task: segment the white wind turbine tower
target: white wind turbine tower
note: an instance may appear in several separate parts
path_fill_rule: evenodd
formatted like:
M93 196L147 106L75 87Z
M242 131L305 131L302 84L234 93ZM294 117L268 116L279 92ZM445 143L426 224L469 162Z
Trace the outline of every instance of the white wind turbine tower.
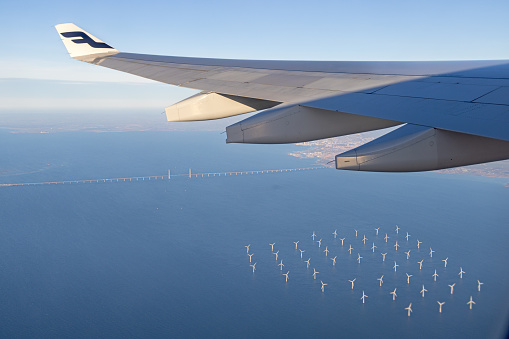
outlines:
M476 303L472 300L472 296L470 297L470 301L466 303L469 304L470 308L470 311L472 309L472 305Z
M386 243L389 241L387 240L391 237L388 237L387 232L384 238Z
M420 242L417 238L417 246L419 250L420 248L420 244L423 242Z
M324 288L327 284L325 282L324 284L322 280L321 282L322 286L321 289L323 294L324 292Z
M462 269L460 266L460 272L457 274L460 275L460 279L462 279L463 274L465 273Z
M419 269L422 270L422 268L423 260L420 261L416 263L419 263L420 267Z
M284 265L282 259L280 263L280 264L277 265L280 266L280 267L281 272Z
M273 251L275 243L271 243L271 245L269 242L269 244L271 247L271 252L275 252Z
M335 266L336 262L336 260L337 256L333 258L330 259L333 261L333 268Z
M406 251L408 252L404 252L407 256L407 260L408 260L410 256L410 252L411 250Z
M252 268L253 274L255 272L256 268L255 269L256 263L253 264L249 266L253 267Z
M344 242L345 238L340 238L341 242L341 246L345 245L344 244Z
M437 302L439 305L439 313L442 313L442 306L446 303L444 302L437 301Z
M451 284L453 285L448 285L450 288L450 293L452 296L454 289L454 287L456 283Z
M412 303L410 303L408 307L404 309L408 311L408 316L409 318L412 312L413 312L411 307L412 305Z
M485 283L483 283L478 280L477 279L478 285L478 291L479 293L481 289L481 285L483 284Z
M393 295L393 302L397 296L396 291L397 288L395 288L393 292L391 292L389 293Z
M313 239L313 241L315 241L315 237L316 237L315 231L313 231L312 235L311 235Z
M366 240L368 240L368 237L367 239L365 235L364 235L362 240L364 245L365 245Z
M397 225L396 227L396 233L399 234L399 229L400 229Z
M358 252L358 256L357 260L360 265L361 260L363 257L362 258Z
M436 281L437 276L440 276L436 273L436 269L435 268L434 274L432 275L434 278L435 283Z
M251 264L252 260L252 257L254 254L255 253L251 254L248 254L250 262Z
M376 228L375 227L376 235L377 237L379 232L380 227Z
M307 258L309 259L303 262L306 262L307 266L308 269L310 265L310 258Z
M385 257L387 253L381 253L381 254L383 257L383 262L385 262Z
M304 250L299 249L300 253L301 260L303 257L303 253L306 251Z
M354 288L354 283L356 279L355 277L353 280L349 280L347 281L351 282L351 287L353 291Z
M447 266L448 256L446 259L442 260L444 263L444 268L448 267Z
M314 270L313 275L313 276L316 281L316 276L319 272L314 269L316 268L313 268L313 272Z
M246 247L246 253L249 254L249 249L251 244L247 245L243 247Z
M379 280L380 282L380 287L381 287L383 283L383 279L384 275L381 276L381 277L376 280Z
M422 285L422 289L420 293L421 293L423 298L424 298L425 294L425 292L429 291L425 289L424 285Z
M289 271L286 272L288 273L283 273L282 276L283 274L286 278L286 281L285 282L289 281L288 280Z
M369 297L366 295L365 294L363 290L363 294L361 298L362 300L363 305L365 302L365 298Z
M317 241L320 249L321 245L322 240L321 238L319 241Z
M399 247L400 247L400 244L399 246L397 241L396 242L394 246L397 252L398 248Z
M398 266L395 260L394 262L394 266L393 266L395 273L397 269L397 268L399 265Z
M355 237L357 238L358 234L358 230L354 229L355 233Z
M376 246L375 246L374 241L373 244L371 248L374 254L375 247L376 248L378 247Z
M322 252L325 252L327 258L328 254L329 250L328 251L328 246L326 246L325 250Z
M406 273L407 277L407 284L409 284L410 277L414 276L412 275L408 275L410 274Z
M295 246L296 251L298 248L297 248L299 241L295 241L297 242L294 242Z
M433 253L437 251L432 250L431 246L430 248L430 250L429 254L432 259L432 257Z
M273 253L275 256L275 260L277 261L278 260L278 256L279 250L277 252Z
M334 235L334 239L336 239L337 235L337 229L335 229L335 230L332 234Z
M350 248L348 249L349 253L350 255L353 249L353 248L350 243Z
M408 240L411 235L410 236L408 232L406 232L406 237L405 237L408 243Z

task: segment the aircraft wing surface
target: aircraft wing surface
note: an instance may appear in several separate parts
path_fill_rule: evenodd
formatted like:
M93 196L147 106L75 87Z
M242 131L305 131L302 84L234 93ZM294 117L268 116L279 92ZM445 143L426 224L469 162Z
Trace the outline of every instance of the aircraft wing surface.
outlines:
M337 168L355 169L378 170L381 158L402 158L401 151L413 154L417 146L433 139L432 165L403 167L400 163L379 170L421 170L458 166L458 161L462 164L482 162L509 158L509 60L471 61L389 62L323 61L272 61L219 59L161 56L120 52L71 23L55 26L71 56L79 60L169 84L199 90L203 92L165 109L169 121L185 121L215 119L260 110L264 111L227 128L227 142L262 143L291 143L325 138L404 124L408 124L372 144L363 145L347 156L347 164L342 163L342 155L336 158ZM480 153L485 155L473 155L464 153ZM351 160L355 168L348 168ZM448 161L452 154L457 158Z

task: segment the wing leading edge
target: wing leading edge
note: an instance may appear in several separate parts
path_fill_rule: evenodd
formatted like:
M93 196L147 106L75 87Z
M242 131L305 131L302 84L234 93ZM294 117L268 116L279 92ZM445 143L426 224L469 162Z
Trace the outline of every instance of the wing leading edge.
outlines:
M433 130L435 135L441 135L432 143L441 145L442 154L460 154L461 161L435 162L417 168L410 166L376 166L374 159L386 156L370 156L370 166L345 166L340 154L336 159L336 167L345 169L395 171L411 171L450 167L509 158L509 60L475 61L397 62L353 62L282 61L238 60L158 56L120 52L72 23L55 26L72 58L169 84L199 90L203 92L165 109L168 121L190 121L214 119L261 110L265 111L227 128L227 142L260 143L289 143L333 137L407 123L405 131L417 126ZM395 137L393 141L374 148L364 148L358 153L393 153ZM406 151L397 157L411 163ZM405 150L410 147L406 138ZM490 156L477 156L479 152ZM360 163L367 159L358 157ZM351 152L345 156L351 158Z

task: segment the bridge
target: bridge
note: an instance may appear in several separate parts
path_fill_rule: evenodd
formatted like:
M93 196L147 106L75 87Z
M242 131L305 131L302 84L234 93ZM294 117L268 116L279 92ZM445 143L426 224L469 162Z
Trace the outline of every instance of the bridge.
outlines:
M171 181L171 178L179 177L196 178L206 178L210 177L251 175L290 172L314 170L328 168L323 166L315 166L311 167L299 168L279 169L257 170L243 171L221 172L193 173L191 169L185 174L172 174L169 169L167 175L142 176L114 178L88 179L74 180L54 181L40 182L18 183L12 183L0 184L0 187L22 186L45 185L74 184L95 183L127 182L138 181L145 181L166 180Z

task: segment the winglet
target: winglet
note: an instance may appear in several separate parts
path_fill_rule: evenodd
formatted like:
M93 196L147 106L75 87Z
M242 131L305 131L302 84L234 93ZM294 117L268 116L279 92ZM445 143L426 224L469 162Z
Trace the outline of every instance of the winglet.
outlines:
M88 61L90 55L94 58L118 53L120 52L72 23L58 24L55 27L59 34L65 46L71 57L85 61Z

